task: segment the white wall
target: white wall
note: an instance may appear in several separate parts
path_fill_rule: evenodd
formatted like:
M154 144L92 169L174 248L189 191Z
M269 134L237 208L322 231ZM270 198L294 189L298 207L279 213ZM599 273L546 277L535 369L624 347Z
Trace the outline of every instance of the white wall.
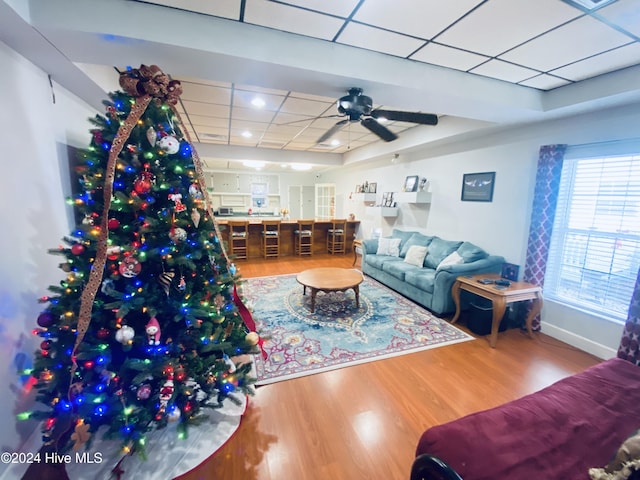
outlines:
M504 256L507 261L521 265L521 275L524 268L538 153L540 145L560 143L578 144L639 137L640 107L635 105L500 131L494 128L472 138L461 139L401 155L394 164L391 156L366 165L354 165L326 173L324 180L336 183L338 192L337 215L346 215L353 211L361 221L361 236L368 237L373 228L380 227L385 235L393 229L418 230L453 240L467 240L477 244L491 253ZM603 358L614 356L622 333L622 325L547 301L542 313L543 331ZM408 175L423 175L429 179L433 198L430 206L401 205L401 212L397 219L382 219L371 214L362 203L349 198L349 192L364 181L377 182L378 197L385 191L399 191ZM461 202L460 198L463 173L496 171L496 183L492 203Z
M0 383L6 386L0 398L0 444L3 451L15 451L37 426L35 422L16 422L14 415L32 406L33 392L29 393L28 377L18 377L17 372L32 365L33 354L41 341L30 333L36 325L36 319L42 307L37 300L48 293L47 287L63 280L62 271L57 268L60 258L48 254L47 250L61 244L60 239L70 232L70 221L64 197L69 193L67 145L86 146L89 141L89 125L86 119L96 113L56 84L50 87L47 75L0 42L0 63L3 67L0 83L2 106L0 110L0 136L2 148L0 191L3 199L0 218L4 233L0 237L0 250L2 257L0 264Z

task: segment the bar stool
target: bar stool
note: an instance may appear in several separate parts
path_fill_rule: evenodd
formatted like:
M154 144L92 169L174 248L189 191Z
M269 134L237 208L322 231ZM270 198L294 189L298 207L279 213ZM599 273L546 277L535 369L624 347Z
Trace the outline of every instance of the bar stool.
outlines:
M294 232L294 251L295 255L313 255L313 232L315 221L313 220L301 220L303 219L297 221L297 228Z
M328 253L333 254L340 253L344 254L346 251L346 229L347 219L334 219L330 221L330 227L327 232L327 249Z
M232 254L237 259L248 259L248 229L249 221L229 221L228 224L229 236L228 243L231 256Z
M281 220L263 220L262 225L263 225L262 238L262 250L264 258L275 257L279 257L280 253L280 228Z

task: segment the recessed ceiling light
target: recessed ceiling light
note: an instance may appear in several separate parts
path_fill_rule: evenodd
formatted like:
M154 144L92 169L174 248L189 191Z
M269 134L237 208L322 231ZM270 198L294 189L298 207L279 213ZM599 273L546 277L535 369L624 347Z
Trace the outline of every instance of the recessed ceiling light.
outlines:
M252 133L248 131L243 131L241 135L245 138L250 138L252 137Z
M312 169L312 166L309 164L299 164L295 163L297 164L292 164L291 167L293 170L302 171L307 171Z
M340 145L340 141L336 139L334 139L331 141L331 145L333 146L337 146Z
M265 106L265 102L262 98L258 97L254 97L251 102L251 104L257 108L262 108Z
M377 121L380 123L384 123L388 122L388 119L384 117L377 117L376 120Z

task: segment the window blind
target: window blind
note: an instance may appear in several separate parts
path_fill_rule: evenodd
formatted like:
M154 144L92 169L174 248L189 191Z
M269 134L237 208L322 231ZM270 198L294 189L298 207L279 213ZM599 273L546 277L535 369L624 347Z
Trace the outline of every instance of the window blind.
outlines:
M545 296L615 320L625 321L640 263L640 154L591 155L583 150L582 154L590 158L577 158L576 151L568 151L564 163L559 189L559 194L545 278Z

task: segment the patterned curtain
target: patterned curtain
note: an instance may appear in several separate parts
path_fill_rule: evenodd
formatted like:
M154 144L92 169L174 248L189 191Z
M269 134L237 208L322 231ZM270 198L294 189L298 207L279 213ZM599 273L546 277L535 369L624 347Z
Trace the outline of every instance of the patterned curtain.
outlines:
M640 270L639 270L630 304L627 321L625 325L617 356L622 359L627 360L640 366L640 351L639 347L640 339Z
M567 145L547 145L540 148L537 171L530 228L523 279L525 281L543 287L544 280L551 236L557 203L559 187L564 157ZM534 330L540 330L540 319L538 315L534 320L532 326Z

